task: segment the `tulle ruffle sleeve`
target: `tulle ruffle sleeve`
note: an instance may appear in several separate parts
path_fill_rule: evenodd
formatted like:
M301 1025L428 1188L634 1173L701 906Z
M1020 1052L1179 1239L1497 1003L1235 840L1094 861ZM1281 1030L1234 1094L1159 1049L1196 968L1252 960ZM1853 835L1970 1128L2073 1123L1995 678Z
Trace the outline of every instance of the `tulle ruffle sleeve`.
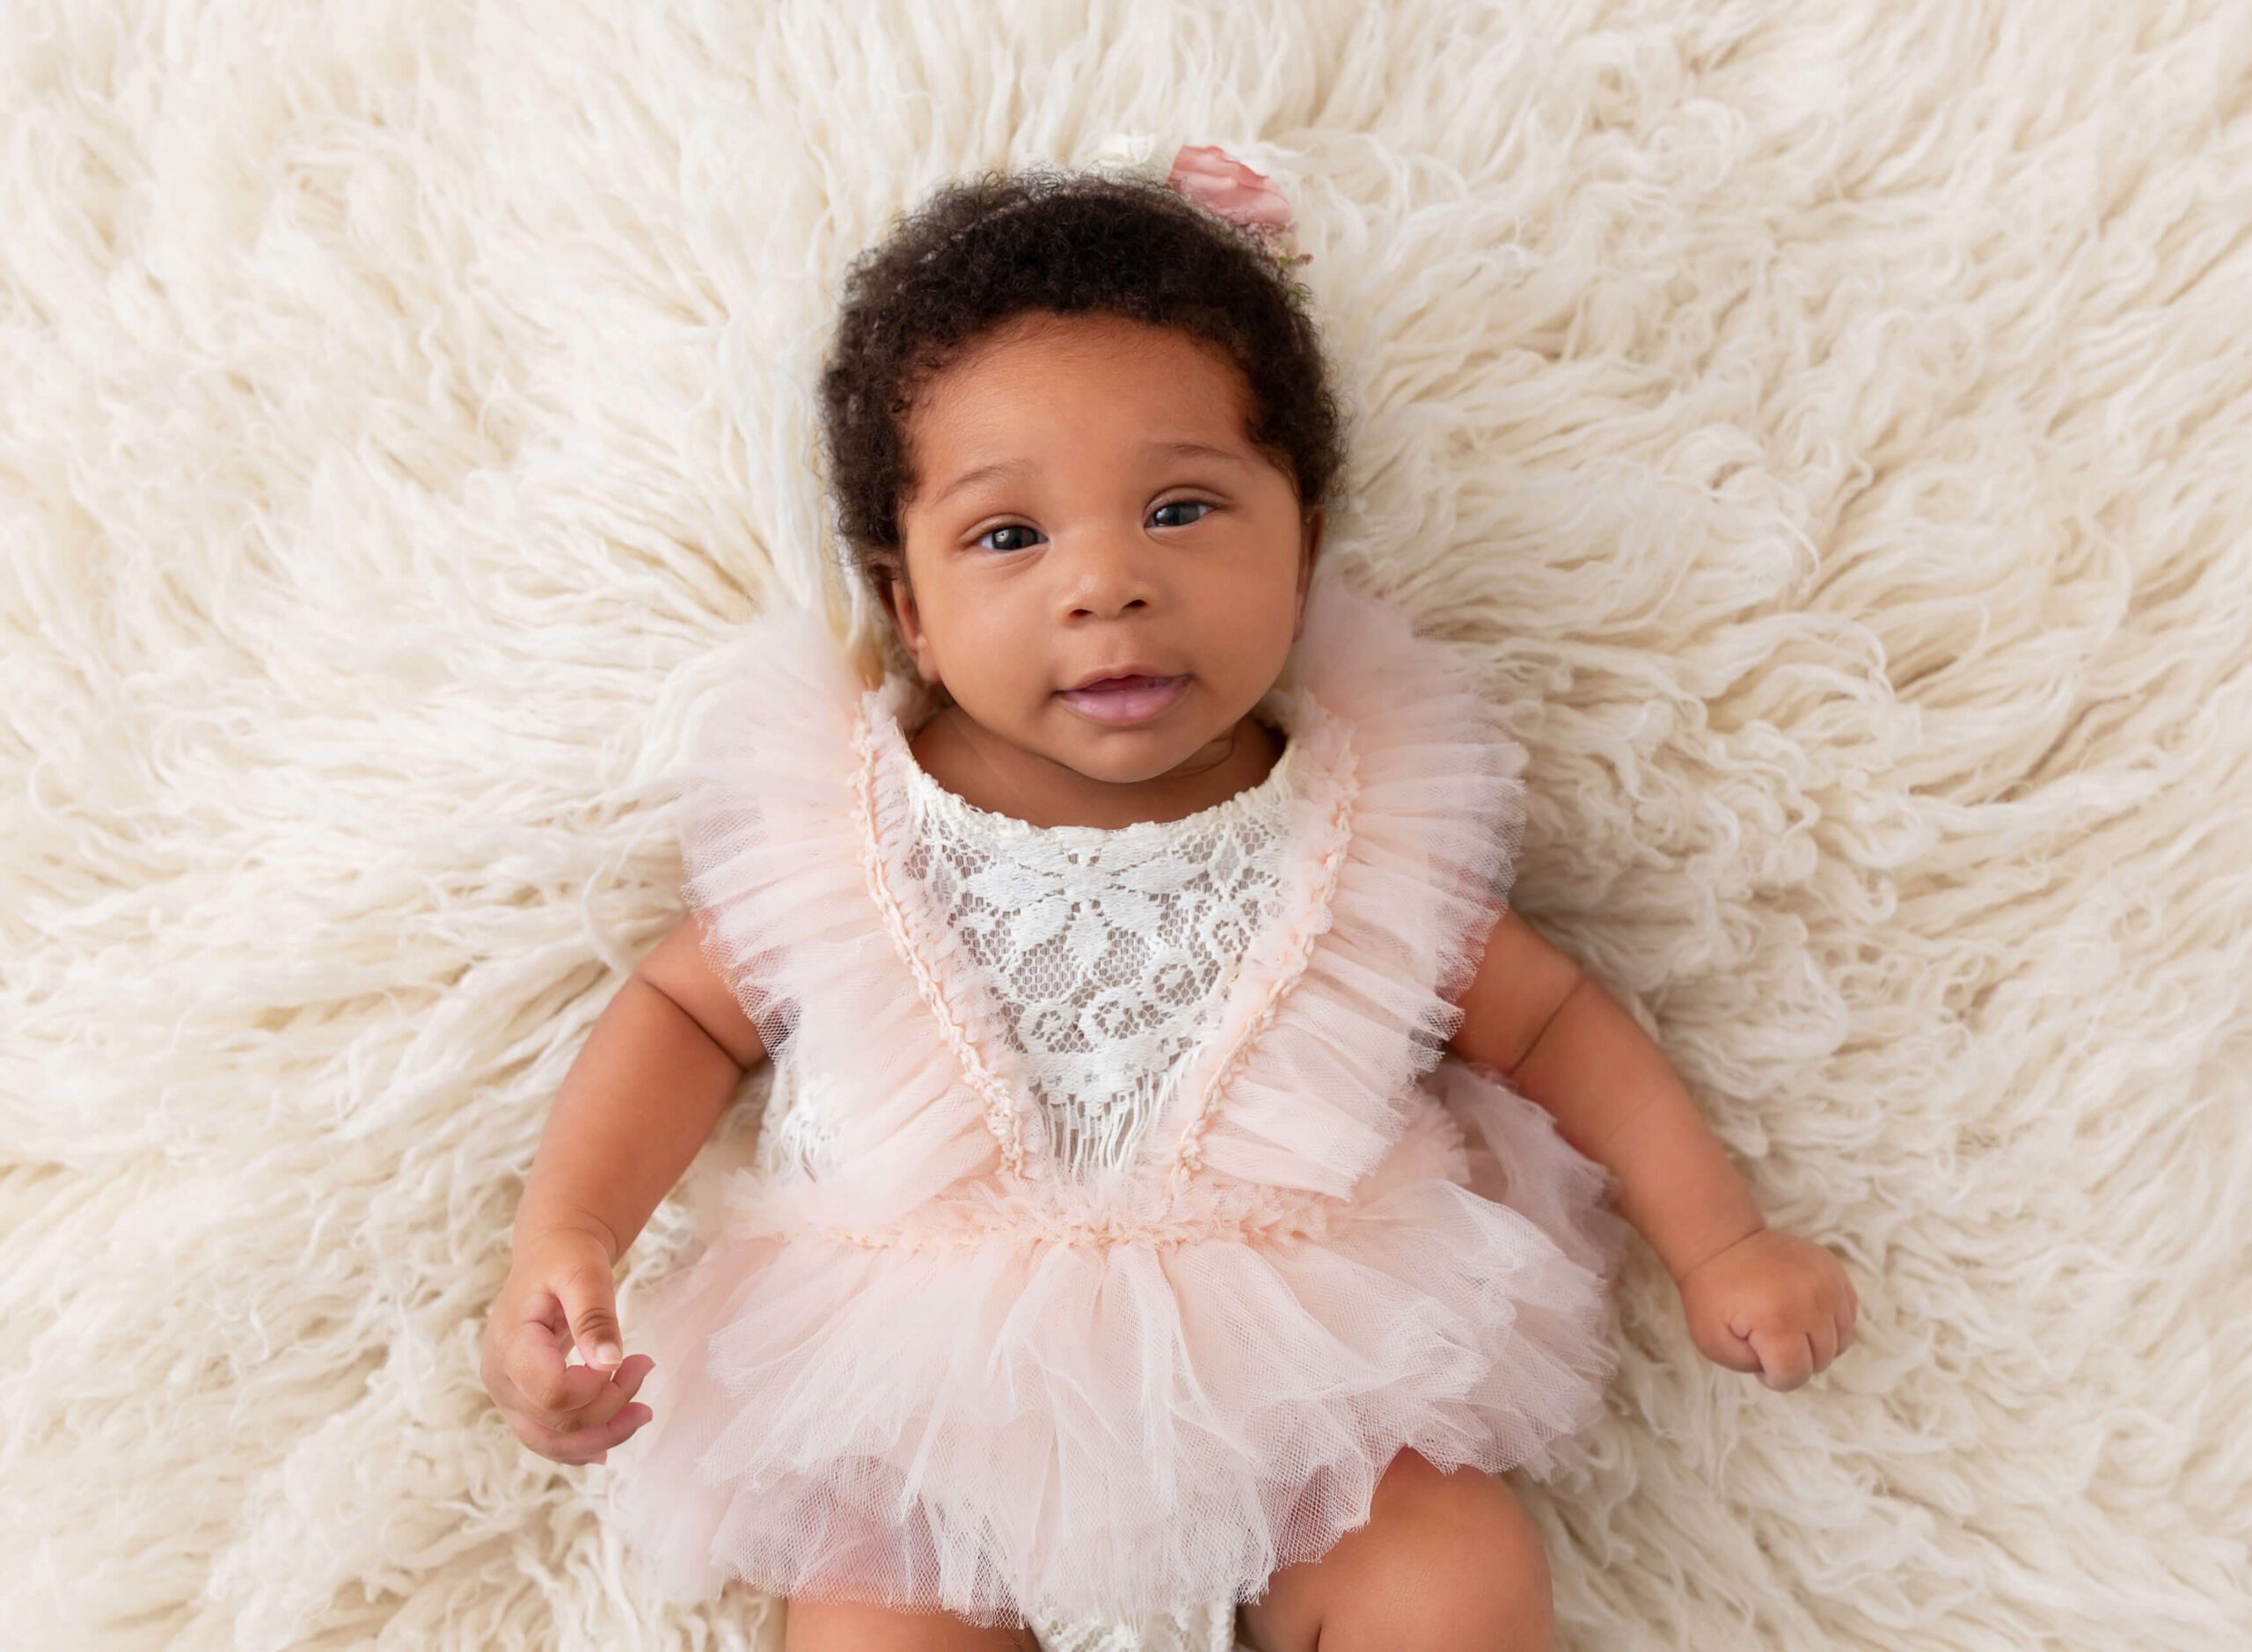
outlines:
M772 1056L779 1056L796 1029L807 985L803 961L825 950L852 947L864 927L858 903L865 902L844 795L852 766L852 710L866 688L817 612L785 607L762 614L721 650L714 665L720 685L706 699L687 756L667 773L676 798L685 901L701 917L704 956L729 984Z
M961 990L925 977L914 949L900 946L903 839L895 801L869 786L871 720L896 721L912 698L912 685L896 678L866 686L826 622L814 610L780 610L755 622L725 652L720 685L708 700L690 757L675 770L686 901L702 916L704 954L729 985L776 1061L808 1064L825 1094L850 1099L828 1116L837 1167L823 1179L823 1194L858 1215L898 1213L998 1163L991 1089L976 1091L932 1012L932 998Z
M1181 1103L1178 1159L1248 1180L1341 1195L1371 1167L1397 1134L1413 1081L1437 1064L1463 1016L1459 1002L1507 901L1523 837L1525 754L1463 662L1412 629L1404 610L1331 573L1317 573L1289 691L1309 698L1297 719L1315 778L1304 797L1291 922L1264 934L1246 960L1246 977Z

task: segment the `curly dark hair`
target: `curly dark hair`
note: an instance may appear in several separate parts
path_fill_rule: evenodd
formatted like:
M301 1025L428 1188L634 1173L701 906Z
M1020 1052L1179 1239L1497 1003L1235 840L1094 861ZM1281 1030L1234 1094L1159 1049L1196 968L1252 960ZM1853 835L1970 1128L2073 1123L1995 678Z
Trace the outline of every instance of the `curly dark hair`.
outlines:
M905 427L918 394L980 337L1023 312L1104 312L1181 330L1223 347L1248 385L1249 440L1292 478L1303 514L1328 501L1345 466L1344 420L1306 295L1252 231L1210 213L1160 181L1037 166L1012 172L985 172L944 185L848 267L834 338L819 379L823 446L833 504L853 574L874 584L906 573L898 510L917 487Z

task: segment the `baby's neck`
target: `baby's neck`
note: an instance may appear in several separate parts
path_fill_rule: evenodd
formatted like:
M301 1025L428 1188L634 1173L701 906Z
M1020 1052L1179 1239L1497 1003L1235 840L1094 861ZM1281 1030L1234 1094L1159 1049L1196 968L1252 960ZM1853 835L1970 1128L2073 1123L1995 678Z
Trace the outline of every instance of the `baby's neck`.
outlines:
M1004 740L975 722L958 705L948 705L932 716L910 739L910 749L919 766L940 786L977 808L1026 822L1035 827L1081 826L1110 829L1148 822L1173 822L1220 803L1264 781L1283 752L1284 736L1254 716L1245 716L1234 727L1165 773L1132 783L1108 782Z

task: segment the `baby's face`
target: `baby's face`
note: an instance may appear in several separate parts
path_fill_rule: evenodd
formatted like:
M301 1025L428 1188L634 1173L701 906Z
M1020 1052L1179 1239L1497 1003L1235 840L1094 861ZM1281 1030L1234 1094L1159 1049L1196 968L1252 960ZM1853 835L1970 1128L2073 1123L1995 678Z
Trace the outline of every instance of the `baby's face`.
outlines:
M909 579L887 592L901 640L925 680L939 682L984 733L1100 781L1130 784L1208 764L1277 676L1297 634L1322 520L1303 520L1289 475L1248 442L1241 376L1218 351L1176 332L1113 317L1038 314L985 340L927 387L908 426L917 487L900 514ZM1135 669L1186 681L1139 697L1071 694L1091 675ZM1197 444L1210 452L1168 451L1168 444Z

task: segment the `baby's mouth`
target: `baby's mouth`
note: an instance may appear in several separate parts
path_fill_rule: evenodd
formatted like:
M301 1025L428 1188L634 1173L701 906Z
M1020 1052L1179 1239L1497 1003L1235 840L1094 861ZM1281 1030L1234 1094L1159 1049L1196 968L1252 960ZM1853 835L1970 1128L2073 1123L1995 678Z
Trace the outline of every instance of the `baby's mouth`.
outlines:
M1060 691L1060 698L1074 709L1097 721L1113 725L1138 723L1151 720L1172 705L1186 688L1188 675L1161 677L1137 676L1103 679L1085 687Z

